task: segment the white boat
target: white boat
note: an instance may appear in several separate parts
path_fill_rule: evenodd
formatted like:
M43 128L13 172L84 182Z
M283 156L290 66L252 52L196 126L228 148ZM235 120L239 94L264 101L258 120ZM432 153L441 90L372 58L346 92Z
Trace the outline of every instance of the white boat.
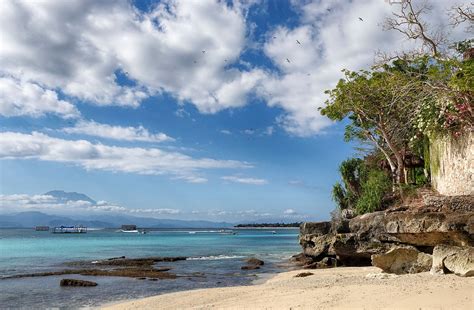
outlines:
M120 232L125 233L137 233L140 231L136 230L120 230Z

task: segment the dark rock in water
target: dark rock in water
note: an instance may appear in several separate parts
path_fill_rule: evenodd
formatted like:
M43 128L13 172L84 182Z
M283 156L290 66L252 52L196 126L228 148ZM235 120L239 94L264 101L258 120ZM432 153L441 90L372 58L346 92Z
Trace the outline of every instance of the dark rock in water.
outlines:
M260 266L264 265L264 261L261 260L256 258L248 258L250 259L246 259L245 262L250 265L255 265Z
M88 287L97 286L97 283L95 282L83 280L75 279L62 279L60 282L60 286L64 286L83 287Z
M0 280L20 278L33 277L53 276L60 275L73 274L77 274L87 276L102 276L125 277L131 277L133 278L144 277L162 279L176 279L177 277L175 274L169 273L161 270L169 270L169 268L163 268L159 269L151 268L138 268L135 267L131 268L105 269L68 269L59 271L47 272L34 273L26 274L21 274L0 278Z
M461 276L474 276L474 247L466 247L464 248L455 246L443 245L439 245L434 248L433 253L433 262L432 267L430 271L433 274L454 273Z
M243 266L242 265L241 270L253 270L260 269L260 266L256 265L245 265L247 266Z
M144 277L139 277L136 279L141 280L145 280L148 278Z
M309 276L314 275L313 273L309 272L301 272L303 273L299 273L294 276L295 277L305 277Z
M95 262L96 265L107 266L150 266L158 262L173 262L188 259L185 257L157 257L135 258L127 258L123 257L113 258L99 261Z
M399 246L393 248L386 253L382 254L377 254L372 256L372 265L381 268L384 272L399 274L414 273L425 272L430 270L432 263L432 259L431 255L418 251L415 247L409 246Z

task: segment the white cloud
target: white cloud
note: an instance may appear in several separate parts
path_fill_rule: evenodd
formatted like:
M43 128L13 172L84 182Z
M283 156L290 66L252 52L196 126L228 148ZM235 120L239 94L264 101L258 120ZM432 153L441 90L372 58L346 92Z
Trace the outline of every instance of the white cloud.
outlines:
M288 215L296 215L297 213L295 210L290 208L291 209L288 209L284 210L283 214Z
M131 213L147 214L151 214L164 215L164 214L169 215L176 215L181 213L181 210L168 208L156 208L158 209L153 208L150 208L146 209L131 209L127 211Z
M168 92L179 100L192 102L202 113L214 113L225 108L236 107L246 104L246 95L265 74L260 70L242 71L227 67L237 60L245 45L246 26L245 15L246 5L230 5L212 0L192 1L168 0L152 7L149 12L141 12L126 1L104 1L81 0L64 2L51 0L38 2L26 1L3 1L0 7L0 34L2 41L0 48L0 72L40 84L52 89L60 88L65 94L100 105L119 105L136 107L145 97L162 92ZM136 86L120 86L116 72L121 72Z
M258 217L259 218L272 216L272 214L267 212L261 212L253 209L245 210L232 210L214 209L209 210L195 210L191 211L191 214L198 215L206 215L211 217L224 218L242 219L243 218L254 218Z
M211 113L248 104L248 96L254 92L270 106L284 109L277 123L290 133L299 136L307 136L320 132L332 122L321 116L317 108L323 106L325 99L324 90L334 87L340 77L342 68L357 70L372 65L375 50L392 51L415 46L397 32L384 32L379 25L394 7L382 0L352 1L341 0L327 1L295 1L294 8L299 11L301 18L298 25L290 27L281 26L270 30L263 45L263 52L273 63L277 70L258 68L255 63L244 66L240 56L247 46L261 48L248 40L252 35L252 25L245 19L253 1L236 2L232 6L225 1L211 1L166 0L142 13L128 1L96 1L92 0L48 1L25 1L2 1L0 7L0 38L0 76L7 76L26 85L36 85L38 96L44 93L51 98L48 105L39 104L36 100L22 100L22 92L10 94L1 109L3 115L40 115L51 112L66 117L77 114L67 102L58 100L54 91L60 91L68 96L100 105L117 105L137 107L141 101L153 95L165 92L173 96L181 103L193 103L201 113ZM434 8L429 22L446 27L447 9L454 4L447 0L430 2ZM129 80L126 86L120 85L118 71ZM453 40L459 37L460 30L449 35ZM241 69L234 68L231 64L239 64ZM177 115L184 115L184 110L178 110Z
M268 181L264 179L254 178L249 178L237 176L224 176L220 178L222 179L229 182L245 184L254 185L264 185L268 183Z
M274 131L274 127L273 126L269 126L264 130L263 134L269 136L273 135Z
M0 213L7 213L31 211L53 212L56 214L78 214L85 215L84 212L95 213L109 213L109 212L125 214L138 215L142 214L145 215L176 215L181 213L181 211L177 209L163 208L155 208L142 209L138 208L134 209L127 208L106 202L107 201L100 201L95 204L88 201L75 201L71 200L65 201L49 195L39 195L17 194L11 195L0 195Z
M41 133L35 132L27 134L12 132L1 132L0 137L0 159L33 159L74 164L89 170L99 170L117 172L157 175L170 175L174 178L183 179L190 182L199 183L205 182L205 178L199 176L199 172L208 169L238 169L252 167L248 163L232 160L219 160L208 158L194 158L181 153L164 151L157 148L133 148L110 146L99 144L94 144L85 140L67 140L51 137Z
M231 135L233 133L231 131L224 129L219 131L221 132L220 133L227 135Z
M16 116L21 116L40 117L48 113L52 113L64 118L75 118L79 116L79 111L70 103L64 100L60 100L56 92L42 87L37 84L23 81L9 77L0 77L0 114L7 117Z
M77 122L74 127L63 128L62 131L71 134L82 134L92 136L117 140L130 141L153 142L173 141L174 139L163 133L152 134L142 126L134 127L112 126L107 124L103 124L92 121L86 121L82 120Z
M275 74L262 81L258 89L259 95L266 99L269 105L283 108L287 112L278 119L278 123L290 133L300 136L308 136L321 131L330 124L329 120L321 116L317 108L323 106L326 99L325 90L333 88L342 76L341 69L357 70L370 67L373 63L376 51L398 51L415 47L415 42L407 41L400 33L383 31L380 25L383 21L396 7L380 0L354 1L337 0L333 1L312 1L308 2L294 1L295 9L300 11L301 23L296 27L277 27L268 36L268 40L264 45L264 52L280 70L280 74ZM449 0L429 2L435 7L429 21L439 25L446 25L447 9L453 5ZM358 20L361 16L363 21Z

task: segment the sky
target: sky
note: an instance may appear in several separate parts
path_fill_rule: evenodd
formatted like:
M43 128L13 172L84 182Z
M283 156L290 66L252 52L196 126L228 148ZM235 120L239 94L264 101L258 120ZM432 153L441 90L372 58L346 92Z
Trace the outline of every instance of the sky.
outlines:
M344 123L333 123L318 113L326 99L324 91L335 86L343 68L357 70L371 67L377 51L395 51L415 46L396 32L383 31L381 23L394 9L394 5L382 0L352 1L345 0L317 1L250 0L246 1L176 0L154 1L76 0L6 1L0 1L0 150L0 213L35 211L58 214L97 214L118 213L161 218L222 220L235 222L325 220L335 206L330 197L331 186L339 180L338 166L342 160L357 155L353 144L343 142ZM433 1L433 9L427 22L443 28L454 38L462 35L448 27L447 10L455 1ZM43 193L56 189L84 193L98 202L59 201Z

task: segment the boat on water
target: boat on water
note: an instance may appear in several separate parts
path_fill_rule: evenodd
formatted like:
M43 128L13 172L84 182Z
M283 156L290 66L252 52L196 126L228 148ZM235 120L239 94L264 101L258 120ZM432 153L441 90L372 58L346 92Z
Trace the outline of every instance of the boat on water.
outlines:
M223 229L218 231L219 234L230 235L235 235L238 233L232 230L227 230Z
M139 231L136 225L129 224L125 224L127 225L122 225L120 230L117 232L128 233L145 234L149 233L145 230L143 229Z
M50 227L48 226L35 226L35 231L49 231L50 229Z
M53 233L59 234L78 233L87 233L87 227L85 227L81 225L77 226L61 226L55 227L50 231Z

